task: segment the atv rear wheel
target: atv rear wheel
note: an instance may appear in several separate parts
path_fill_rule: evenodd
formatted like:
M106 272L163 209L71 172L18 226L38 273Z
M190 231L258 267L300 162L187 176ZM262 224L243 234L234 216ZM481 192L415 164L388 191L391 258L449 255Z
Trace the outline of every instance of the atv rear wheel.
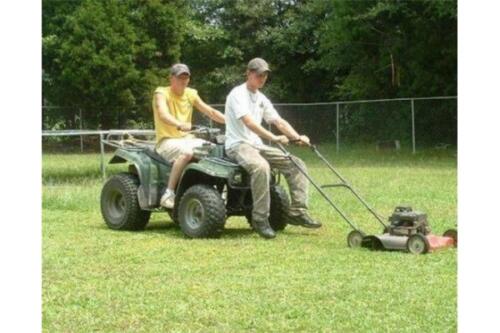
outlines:
M270 195L271 199L270 208L269 224L274 231L281 231L286 228L288 216L288 211L290 203L289 200L288 195L284 189L281 185L276 185L270 188ZM245 214L248 224L253 228L251 221L252 217L251 211Z
M137 194L139 184L139 180L136 175L129 173L120 173L110 178L105 184L102 190L100 202L102 215L108 227L115 230L141 230L145 228L149 220L151 212L140 209Z
M215 189L207 185L194 185L185 191L180 200L177 212L178 222L183 232L187 237L194 238L215 238L220 236L224 228L226 211L224 203L219 192Z
M283 187L279 185L274 185L276 186L270 188L270 196L271 198L269 223L271 227L274 231L280 231L284 229L287 225L288 213L290 202L287 194Z
M429 243L427 239L424 235L418 233L409 237L407 241L407 248L408 252L415 254L424 254L428 252L430 247Z

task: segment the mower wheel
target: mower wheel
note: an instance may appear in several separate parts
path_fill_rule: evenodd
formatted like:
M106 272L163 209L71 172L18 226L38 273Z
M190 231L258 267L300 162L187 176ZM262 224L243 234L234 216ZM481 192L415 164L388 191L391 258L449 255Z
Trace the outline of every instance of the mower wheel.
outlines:
M288 209L290 204L289 200L288 195L282 186L276 185L270 188L270 197L271 197L269 222L271 227L274 231L280 231L284 229L287 225L288 213Z
M100 202L102 215L108 227L115 230L141 230L145 228L149 220L151 212L140 209L137 194L139 184L139 180L136 175L129 173L120 173L110 178L102 188Z
M194 238L215 238L221 236L225 223L226 211L224 202L221 197L220 193L213 187L206 185L194 185L186 190L180 199L177 214L179 224L183 232L187 237Z
M409 237L407 241L407 251L413 254L424 254L428 252L430 247L429 243L427 239L424 235L418 233Z
M353 230L348 234L347 241L348 246L352 248L360 247L362 243L363 237L364 239L364 234L357 230Z
M448 237L453 238L454 242L454 246L457 247L458 243L458 239L457 230L455 229L448 229L448 230L444 232L443 237Z

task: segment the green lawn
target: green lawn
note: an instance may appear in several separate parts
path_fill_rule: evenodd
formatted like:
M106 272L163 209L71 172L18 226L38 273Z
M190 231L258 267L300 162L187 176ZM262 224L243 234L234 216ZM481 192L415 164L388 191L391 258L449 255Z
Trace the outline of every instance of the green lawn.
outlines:
M106 227L100 215L99 200L101 185L98 155L51 155L43 155L43 331L48 332L229 332L244 331L267 332L454 332L457 328L457 253L454 248L419 256L396 252L373 252L366 249L347 249L346 238L349 228L312 187L310 193L311 215L325 224L319 231L289 226L273 240L264 240L250 230L243 218L229 218L222 238L212 240L187 240L165 214L156 213L144 232L116 232ZM456 156L454 152L428 150L412 155L407 153L371 152L359 149L335 155L333 146L318 147L381 214L388 216L396 205L409 204L428 213L433 230L438 234L456 225ZM379 226L347 192L338 189L331 193L335 201L368 232L381 232ZM331 182L330 176L310 152L303 149L295 152L305 159L312 176L323 183ZM120 166L113 166L112 172L120 171Z

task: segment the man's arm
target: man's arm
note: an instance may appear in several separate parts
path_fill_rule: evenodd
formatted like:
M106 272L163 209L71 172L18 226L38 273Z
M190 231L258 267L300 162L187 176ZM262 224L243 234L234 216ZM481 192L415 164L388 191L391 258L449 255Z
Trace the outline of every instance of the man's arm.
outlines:
M283 135L277 136L275 135L271 132L267 130L259 124L254 121L249 114L242 116L241 119L245 125L247 127L252 131L258 135L258 136L271 141L275 142L279 142L283 144L287 144L289 141L287 137Z
M307 136L303 135L299 135L295 129L285 120L280 117L270 122L272 124L276 126L280 132L284 134L286 136L292 141L305 142L303 143L309 144L310 142L309 138Z
M198 110L209 117L211 119L219 123L224 124L225 124L225 119L223 114L217 110L213 108L204 102L201 98L197 98L194 103L195 108Z
M170 114L166 101L166 97L161 93L155 93L154 101L156 109L158 113L160 120L179 129L183 131L189 131L191 128L191 123L186 123L178 121L175 117Z

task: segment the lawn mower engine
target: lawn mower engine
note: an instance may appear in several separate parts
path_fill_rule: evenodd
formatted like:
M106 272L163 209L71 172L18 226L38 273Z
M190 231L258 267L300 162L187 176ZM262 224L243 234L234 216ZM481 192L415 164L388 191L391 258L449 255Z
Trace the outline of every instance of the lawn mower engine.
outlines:
M428 223L426 214L418 211L413 211L411 207L400 206L395 208L394 212L389 218L390 225L385 228L382 235L372 235L363 237L361 246L373 249L380 250L384 249L389 250L405 250L411 253L418 254L422 254L442 248L457 246L457 231L454 229L449 229L441 236L431 234L431 229Z

